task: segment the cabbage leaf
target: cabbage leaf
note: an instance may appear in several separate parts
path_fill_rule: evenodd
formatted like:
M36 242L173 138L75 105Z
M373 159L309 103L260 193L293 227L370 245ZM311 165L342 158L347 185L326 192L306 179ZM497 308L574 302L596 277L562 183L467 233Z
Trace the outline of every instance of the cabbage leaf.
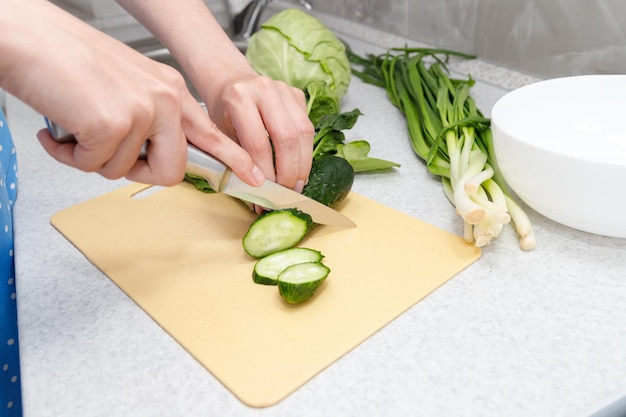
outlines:
M259 73L276 80L281 80L292 86L304 91L310 83L323 83L322 87L326 90L322 95L333 99L338 109L351 81L351 68L344 43L317 18L298 9L290 8L275 14L266 21L257 32L252 35L245 55L254 69Z

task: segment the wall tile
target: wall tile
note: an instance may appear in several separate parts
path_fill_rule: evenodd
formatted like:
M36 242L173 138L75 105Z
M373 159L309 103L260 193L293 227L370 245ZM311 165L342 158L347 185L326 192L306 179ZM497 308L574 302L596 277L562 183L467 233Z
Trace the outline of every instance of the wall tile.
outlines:
M545 77L600 73L626 73L626 2L621 0L375 0L311 0L318 10L430 45L476 54L482 59Z

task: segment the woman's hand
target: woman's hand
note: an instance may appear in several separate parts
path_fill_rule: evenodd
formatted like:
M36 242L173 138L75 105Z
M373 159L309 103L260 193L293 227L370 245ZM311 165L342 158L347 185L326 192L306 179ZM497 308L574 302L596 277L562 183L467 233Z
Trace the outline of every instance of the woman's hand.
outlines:
M243 148L247 150L266 177L300 192L306 183L311 168L314 130L312 125L306 114L306 105L304 93L300 90L289 86L285 83L256 75L242 75L238 78L228 80L219 93L208 94L206 101L210 114L221 129L240 143Z
M46 130L39 132L38 137L46 150L59 161L85 171L97 172L107 178L125 177L138 182L172 185L182 181L186 160L186 143L188 139L218 157L245 181L253 185L260 185L264 178L248 153L219 130L189 92L181 75L172 68L148 59L125 45L98 31L46 1L36 0L0 0L0 85L8 91L74 134L77 144L61 144L54 141ZM146 160L136 160L145 140L150 141Z
M139 2L131 0L116 0L138 19L168 47L200 93L207 106L209 114L219 128L245 149L266 177L290 188L301 191L308 178L312 162L314 128L308 118L304 93L284 83L260 76L254 71L243 54L236 48L211 14L202 0L154 0L150 2ZM229 164L226 160L226 149L217 149L209 143L205 148L193 138L189 139L197 145L209 150L211 154L226 163L237 173L238 166Z

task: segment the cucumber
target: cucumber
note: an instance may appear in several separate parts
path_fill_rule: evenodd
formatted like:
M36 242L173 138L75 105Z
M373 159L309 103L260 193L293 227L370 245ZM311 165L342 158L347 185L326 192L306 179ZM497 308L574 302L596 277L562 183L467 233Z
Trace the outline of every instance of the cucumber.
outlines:
M355 171L348 161L343 158L333 155L326 155L313 161L307 185L304 188L302 194L330 207L334 207L340 203L349 193L352 187L355 175Z
M255 258L261 258L275 252L293 247L301 241L315 226L310 215L296 209L283 209L262 213L251 225L243 238L243 246L246 253ZM334 207L346 197L350 191L354 180L354 169L345 159L332 155L327 155L313 161L308 183L303 190L304 195L330 207Z
M314 224L310 215L296 209L282 209L263 213L253 222L244 236L242 242L243 247L246 253L255 258L261 258L276 252L293 247L301 241L312 228Z
M297 304L305 301L311 298L330 273L330 269L325 265L320 262L306 262L293 265L288 267L279 274L278 279L278 288L281 296L288 304Z
M277 285L278 275L289 266L306 262L320 262L324 257L321 252L313 249L293 247L295 248L286 249L269 255L258 260L255 265L253 271L253 282L265 285Z

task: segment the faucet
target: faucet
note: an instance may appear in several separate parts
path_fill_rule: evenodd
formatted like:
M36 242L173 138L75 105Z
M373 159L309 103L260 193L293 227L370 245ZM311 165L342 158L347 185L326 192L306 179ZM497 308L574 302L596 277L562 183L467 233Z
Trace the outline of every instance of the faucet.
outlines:
M241 49L245 48L251 35L257 31L261 16L263 12L271 0L252 0L248 5L244 7L242 11L235 15L233 19L233 28L234 33L231 38L236 45ZM312 10L312 6L308 0L297 0L306 10Z

